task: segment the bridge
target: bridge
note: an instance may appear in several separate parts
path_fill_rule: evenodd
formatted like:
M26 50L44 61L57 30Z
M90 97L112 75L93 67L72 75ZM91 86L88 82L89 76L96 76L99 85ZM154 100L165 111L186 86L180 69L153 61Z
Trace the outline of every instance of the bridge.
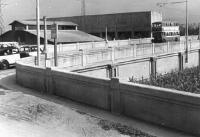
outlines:
M151 74L161 73L161 74L169 72L173 70L179 70L188 67L197 66L199 63L198 49L200 48L200 40L189 40L189 62L185 64L182 59L185 55L184 53L186 48L185 41L176 42L160 43L150 43L150 40L145 39L145 41L137 40L110 41L104 44L100 43L87 43L87 45L73 44L66 45L62 45L58 47L59 51L58 56L58 68L80 73L91 75L97 77L118 77L121 79L128 81L131 76L137 79L145 78L149 78ZM45 62L44 56L41 56L41 66L54 67L54 55L52 50L48 55L48 60ZM28 59L28 63L35 64L35 58L32 58L32 60Z
M132 75L137 78L146 77L160 73L165 73L175 69L181 70L187 67L200 66L200 58L199 41L191 41L191 44L189 48L189 59L188 63L184 63L184 49L185 51L184 43L174 43L173 45L169 43L159 44L146 44L149 46L139 46L138 44L128 45L123 48L118 46L104 49L74 51L67 55L65 54L59 54L59 63L63 62L69 59L68 66L63 66L53 67L53 58L49 60L49 66L45 68L45 62L43 58L41 58L42 66L35 66L35 58L33 57L23 59L16 64L16 80L18 84L48 94L52 94L70 99L102 109L106 110L118 115L124 115L140 119L160 125L182 131L199 136L200 134L199 128L200 124L200 95L169 89L127 82L129 77ZM87 63L88 56L91 59ZM106 59L101 57L104 56L108 57ZM100 56L99 60L96 59Z

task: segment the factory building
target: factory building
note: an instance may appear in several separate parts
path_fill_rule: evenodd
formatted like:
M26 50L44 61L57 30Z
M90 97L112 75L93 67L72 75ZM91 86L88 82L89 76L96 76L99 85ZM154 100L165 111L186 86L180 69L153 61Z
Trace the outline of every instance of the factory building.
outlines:
M67 17L52 18L49 20L64 21L70 21L75 23L79 25L79 29L90 34L91 34L104 38L107 36L108 40L117 39L140 38L143 38L152 37L152 24L155 22L162 22L162 14L157 12L147 11L143 11L145 12L138 12L118 13L112 14L92 15L79 16Z

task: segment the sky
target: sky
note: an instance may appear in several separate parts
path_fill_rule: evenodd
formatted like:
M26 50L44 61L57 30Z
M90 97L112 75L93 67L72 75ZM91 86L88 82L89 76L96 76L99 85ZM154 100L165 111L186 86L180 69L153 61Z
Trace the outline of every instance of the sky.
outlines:
M169 4L162 8L156 7L156 3L160 2L164 2L185 1L183 0L85 0L86 4L86 15L100 14L115 13L125 12L144 11L158 11L163 13L163 18L167 20L178 21L176 22L184 23L185 17L185 3L179 4ZM6 26L14 20L20 20L36 18L36 9L35 11L36 4L36 0L2 0L3 5L2 8L4 23ZM40 0L40 17L46 16L49 17L55 17L72 16L81 15L81 0ZM196 22L200 22L200 0L188 0L189 4L188 3L189 15L189 20L191 23Z

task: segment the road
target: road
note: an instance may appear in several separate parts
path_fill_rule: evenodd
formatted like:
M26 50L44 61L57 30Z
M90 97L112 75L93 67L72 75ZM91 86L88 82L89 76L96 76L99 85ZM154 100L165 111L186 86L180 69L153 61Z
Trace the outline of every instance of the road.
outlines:
M16 88L10 88L13 83L17 86L14 79L11 82L7 81L7 85L11 86L8 88L3 88L4 86L0 86L0 137L61 137L120 137L127 137L129 136L119 133L116 129L108 130L104 130L102 127L102 122L100 123L101 119L93 116L93 117L64 105L64 103L60 104L56 98L50 98L46 99L46 95L31 93L29 89L25 89L21 90ZM12 74L15 74L15 69L10 69L6 70L0 70L0 80L1 82L9 77L16 77ZM139 132L139 133L144 134L146 133ZM138 132L133 132L137 134Z
M9 68L11 69L4 70L0 70L0 79L4 78L11 75L15 74L16 70L15 72L15 68Z

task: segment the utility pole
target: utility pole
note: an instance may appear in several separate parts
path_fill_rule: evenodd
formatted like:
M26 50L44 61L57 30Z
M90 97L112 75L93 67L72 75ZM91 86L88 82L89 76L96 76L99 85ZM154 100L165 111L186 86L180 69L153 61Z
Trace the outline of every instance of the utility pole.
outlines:
M80 23L81 23L82 30L85 30L85 19L86 11L86 7L85 0L76 0L80 2L81 6L80 10L81 8L81 16L80 14L81 19Z
M186 42L186 52L185 50L186 55L185 62L188 63L188 0L184 1L186 2L186 32L185 36Z
M1 1L3 0L0 0L0 34L2 34L5 30L4 22L2 9L3 7L4 6L8 4L5 4Z
M85 8L85 0L82 0L81 3L81 15L84 16L85 16L86 11Z
M37 64L35 64L39 66L40 64L40 13L39 4L39 0L36 0L36 11L37 25Z
M45 66L46 68L47 54L47 29L46 20L46 16L43 17L44 25L44 49L43 53L45 54Z
M200 24L199 22L198 27L199 31L198 34L198 38L200 41Z
M200 22L198 25L199 31L198 35L199 43L199 48L200 46Z
M185 30L186 28L185 33L186 46L185 55L186 53L185 62L188 63L188 0L186 0L184 1L170 2L157 3L157 6L162 7L163 7L168 4L178 4L185 3L186 4L185 8L186 6L186 21Z
M58 27L57 23L54 23L51 28L51 38L54 39L54 65L57 66L58 66L58 62L57 53L57 45L58 31Z
M86 13L85 4L85 0L82 0L81 3L81 11L82 21L82 25L84 32L85 30L85 17Z
M106 27L105 34L105 38L106 42L108 42L108 38L107 31L107 25Z

